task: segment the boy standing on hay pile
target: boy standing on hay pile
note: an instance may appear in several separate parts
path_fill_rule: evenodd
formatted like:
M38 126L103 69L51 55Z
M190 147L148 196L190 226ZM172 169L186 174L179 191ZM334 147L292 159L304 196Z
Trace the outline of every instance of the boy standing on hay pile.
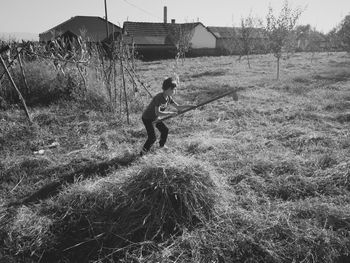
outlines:
M161 92L154 96L150 103L143 113L142 116L142 120L145 126L147 133L148 138L143 147L140 153L140 157L141 156L148 152L156 140L155 130L153 124L154 121L159 120L158 117L176 116L178 112L172 111L166 111L166 109L170 103L177 110L183 110L194 105L179 105L174 101L172 97L176 92L177 83L173 78L169 77L170 78L165 79L162 85L163 92ZM160 148L164 147L168 136L168 128L162 121L158 121L155 125L160 133L160 137L159 144Z

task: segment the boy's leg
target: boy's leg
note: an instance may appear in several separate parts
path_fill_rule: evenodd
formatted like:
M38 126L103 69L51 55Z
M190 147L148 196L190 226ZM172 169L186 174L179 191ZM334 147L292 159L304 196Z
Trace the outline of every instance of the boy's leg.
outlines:
M156 140L156 137L154 128L151 120L142 119L143 122L145 126L147 133L148 138L143 147L143 151L146 152L148 152Z
M168 131L169 131L166 125L162 122L158 122L156 125L157 128L160 132L161 133L160 137L159 146L162 147L165 145L168 135Z

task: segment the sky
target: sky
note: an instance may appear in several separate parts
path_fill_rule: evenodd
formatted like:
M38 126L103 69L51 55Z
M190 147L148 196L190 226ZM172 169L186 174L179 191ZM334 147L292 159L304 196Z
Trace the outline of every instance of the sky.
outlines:
M174 18L178 23L191 22L201 22L206 26L240 26L240 19L250 15L264 19L268 11L268 7L271 6L277 16L282 6L284 0L106 0L107 6L107 16L109 21L121 27L124 21L147 22L163 22L163 7L167 5L167 14L168 22ZM37 34L41 33L69 19L74 16L94 16L105 17L105 9L104 0L0 0L0 32L25 32ZM314 28L321 32L326 33L339 24L344 17L350 13L350 0L288 0L289 5L294 9L300 8L304 10L297 24L302 25L310 24Z

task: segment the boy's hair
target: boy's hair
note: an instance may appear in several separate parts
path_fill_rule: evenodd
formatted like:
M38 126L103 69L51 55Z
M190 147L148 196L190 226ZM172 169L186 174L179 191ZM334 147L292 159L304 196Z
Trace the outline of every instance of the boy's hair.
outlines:
M171 77L168 78L163 81L162 88L163 90L167 90L171 88L173 89L174 88L177 86L176 81Z

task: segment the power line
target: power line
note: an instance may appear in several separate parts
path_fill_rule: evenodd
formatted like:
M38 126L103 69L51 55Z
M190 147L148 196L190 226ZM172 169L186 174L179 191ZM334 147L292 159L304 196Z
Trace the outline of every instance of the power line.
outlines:
M134 4L129 2L130 1L124 0L123 1L125 2L131 6L132 6L137 9L145 13L154 17L158 19L162 19L160 17L152 13L151 13L144 9L139 7Z

